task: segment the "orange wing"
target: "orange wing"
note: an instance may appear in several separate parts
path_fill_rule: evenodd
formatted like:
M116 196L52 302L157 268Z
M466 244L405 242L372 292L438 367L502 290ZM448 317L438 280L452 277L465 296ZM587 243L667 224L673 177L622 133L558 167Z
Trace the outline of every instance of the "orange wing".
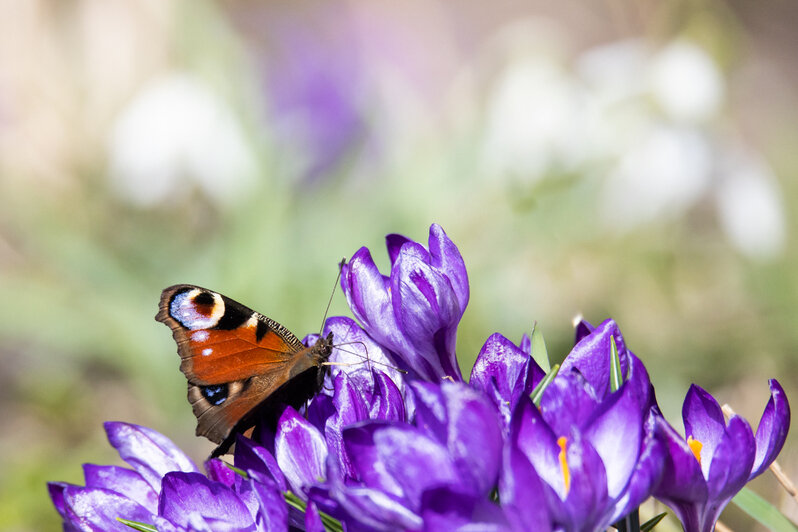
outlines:
M163 291L156 319L168 325L172 330L181 360L181 370L191 383L202 386L226 383L273 372L280 372L292 359L294 354L306 348L297 337L278 323L221 294L192 285L175 285Z

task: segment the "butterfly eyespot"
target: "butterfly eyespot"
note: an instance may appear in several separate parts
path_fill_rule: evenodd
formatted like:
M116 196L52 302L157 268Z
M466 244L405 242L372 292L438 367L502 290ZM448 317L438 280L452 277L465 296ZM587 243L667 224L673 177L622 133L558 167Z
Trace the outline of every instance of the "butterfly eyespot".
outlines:
M202 291L193 298L194 304L201 306L211 306L215 304L215 301L212 293L206 291Z
M212 405L217 406L225 402L228 396L228 384L221 384L219 385L200 386L200 392L205 399Z
M221 296L212 292L195 288L175 293L169 305L169 314L183 326L191 330L206 329L216 326L225 314L225 303Z

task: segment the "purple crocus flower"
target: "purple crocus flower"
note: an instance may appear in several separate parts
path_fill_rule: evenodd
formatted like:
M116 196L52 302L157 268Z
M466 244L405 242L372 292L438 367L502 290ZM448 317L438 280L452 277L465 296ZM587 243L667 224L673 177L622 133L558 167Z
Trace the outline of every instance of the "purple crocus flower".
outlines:
M769 381L771 396L754 435L747 421L735 414L726 422L720 406L712 396L700 387L692 385L686 396L682 411L686 438L682 438L662 416L657 416L657 430L668 446L663 479L653 494L672 508L679 518L687 532L712 532L721 512L732 498L746 483L760 474L773 462L785 442L790 422L790 408L784 391L776 380Z
M639 385L631 381L625 381L619 390L600 400L588 382L577 372L559 375L546 390L539 409L525 396L521 401L512 416L509 444L505 450L500 496L512 509L513 521L518 529L525 529L531 523L540 523L544 515L538 506L545 500L550 527L577 531L602 530L635 509L648 498L661 473L664 451L654 436L654 424L647 421L646 398Z
M642 362L628 350L617 326L611 319L594 328L585 321L580 327L576 345L561 365L560 372L543 394L539 410L534 406L526 393L516 400L509 422L510 438L504 452L504 464L500 493L514 527L520 530L563 527L568 530L600 530L626 515L648 498L661 473L664 450L655 437L652 409L655 404L651 383ZM612 391L610 375L612 344L614 340L621 366L622 383L618 391ZM545 499L548 509L545 513L534 505L534 501ZM516 352L513 359L524 360Z
M434 381L446 378L462 381L455 351L456 329L469 300L469 286L464 262L457 248L439 225L433 224L430 229L428 249L400 235L387 235L386 240L391 266L389 276L382 275L374 263L368 249L364 247L357 251L343 270L341 284L348 301L350 308L369 336L395 355L417 378Z
M64 521L64 529L71 531L130 531L118 518L154 525L163 532L240 530L255 531L287 530L287 521L280 518L280 509L286 507L274 476L261 475L258 479L232 476L219 467L220 461L211 461L208 466L211 478L201 475L192 461L167 438L151 429L127 423L107 422L105 426L109 441L132 468L86 464L84 468L85 486L54 482L48 484L51 499Z

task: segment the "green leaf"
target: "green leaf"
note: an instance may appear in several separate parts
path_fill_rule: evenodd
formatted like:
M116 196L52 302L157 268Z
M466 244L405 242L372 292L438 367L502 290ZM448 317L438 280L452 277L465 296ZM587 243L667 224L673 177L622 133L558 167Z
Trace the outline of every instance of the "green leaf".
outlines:
M620 363L618 350L613 336L610 336L611 352L610 381L610 387L612 392L618 391L622 384L622 373Z
M531 356L540 367L547 373L551 370L551 366L544 338L538 327L537 321L533 325L531 337Z
M117 516L117 520L123 524L129 527L142 532L157 532L157 528L153 525L138 522L118 517Z
M222 461L227 467L236 473L244 478L249 478L247 473L245 471L230 464L228 462Z
M343 526L339 521L328 514L321 511L318 511L319 515L326 530L330 532L343 532ZM288 505L297 509L304 513L307 508L307 503L291 492L284 492L284 497Z
M667 514L667 512L664 512L653 517L644 523L640 527L641 532L648 532L652 530Z
M553 380L556 376L560 368L559 363L552 368L538 385L534 389L531 394L532 399L534 404L539 407L544 391Z
M634 510L627 515L623 518L612 525L615 528L620 532L640 532L639 513L639 508Z
M284 497L288 505L293 507L303 512L304 513L306 509L306 503L301 499L291 492L284 492Z
M743 488L732 500L733 503L750 516L769 530L776 532L797 532L798 528L777 509L764 499L754 492L747 488Z

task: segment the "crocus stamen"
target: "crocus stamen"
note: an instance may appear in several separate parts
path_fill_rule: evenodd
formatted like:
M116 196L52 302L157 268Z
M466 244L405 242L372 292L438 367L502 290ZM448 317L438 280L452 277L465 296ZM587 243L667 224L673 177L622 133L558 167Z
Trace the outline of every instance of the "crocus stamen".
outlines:
M700 441L693 439L692 436L688 436L687 443L694 455L699 464L701 463L701 452L703 445Z
M563 475L565 489L566 495L570 488L570 483L571 481L569 468L567 462L566 453L567 441L566 437L562 436L558 438L557 443L561 449L558 455Z

